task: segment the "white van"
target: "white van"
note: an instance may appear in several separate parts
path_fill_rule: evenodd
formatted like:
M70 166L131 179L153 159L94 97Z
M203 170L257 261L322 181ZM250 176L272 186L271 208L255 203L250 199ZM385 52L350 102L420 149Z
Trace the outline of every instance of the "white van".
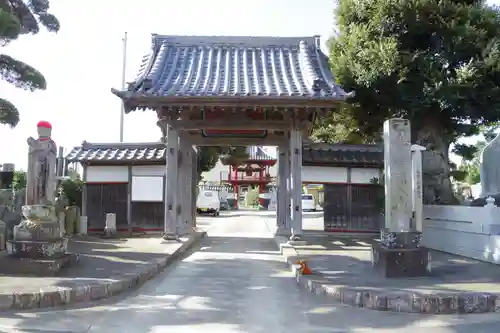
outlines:
M301 199L302 207L302 211L316 211L316 204L314 196L311 194L302 194Z
M198 214L206 213L215 216L219 216L220 210L220 204L221 204L218 192L216 191L205 190L201 190L197 198L196 206Z

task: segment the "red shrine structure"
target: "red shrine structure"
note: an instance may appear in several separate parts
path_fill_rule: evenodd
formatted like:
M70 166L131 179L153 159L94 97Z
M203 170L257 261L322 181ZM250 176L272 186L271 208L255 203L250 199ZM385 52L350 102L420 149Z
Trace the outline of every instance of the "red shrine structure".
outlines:
M240 162L236 164L231 164L228 166L229 170L228 177L228 183L232 185L236 200L234 208L238 208L238 202L240 190L240 186L259 186L259 193L263 193L267 185L275 180L270 174L270 168L276 164L277 160L266 153L262 147L259 146L247 147L248 158L244 162ZM262 199L259 199L261 205L263 204Z

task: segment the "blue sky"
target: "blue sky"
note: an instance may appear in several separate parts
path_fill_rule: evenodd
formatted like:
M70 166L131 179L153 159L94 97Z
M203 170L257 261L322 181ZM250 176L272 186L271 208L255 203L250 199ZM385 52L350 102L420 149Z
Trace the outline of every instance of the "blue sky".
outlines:
M127 80L133 79L142 56L150 47L150 34L253 35L299 36L321 34L323 42L332 34L334 0L256 0L245 2L230 0L213 0L209 1L193 0L172 1L158 0L91 0L83 1L51 0L51 12L57 15L61 22L61 31L57 34L50 34L44 31L35 36L24 36L1 50L35 67L45 75L48 83L48 90L31 93L16 88L0 81L0 94L12 101L21 111L21 121L15 129L0 125L0 140L5 143L0 146L0 163L15 163L17 167L25 169L27 162L27 137L36 135L36 123L41 119L50 121L53 126L53 138L58 145L68 148L79 145L83 140L94 142L115 142L119 140L119 122L120 100L109 92L111 87L119 88L121 84L122 38L125 31L129 34L128 45ZM125 142L156 141L160 136L154 113L138 111L125 116Z

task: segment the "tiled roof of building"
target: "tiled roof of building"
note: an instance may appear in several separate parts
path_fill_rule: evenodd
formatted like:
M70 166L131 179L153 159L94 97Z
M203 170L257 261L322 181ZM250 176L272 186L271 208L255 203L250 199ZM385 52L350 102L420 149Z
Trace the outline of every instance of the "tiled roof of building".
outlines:
M97 163L113 163L118 164L143 163L149 163L153 162L166 163L166 149L164 143L100 143L96 144L83 142L82 146L73 148L66 158L68 162ZM336 165L340 166L345 165L353 165L379 167L383 167L383 147L380 145L358 145L336 144L306 144L303 148L303 165ZM256 146L255 149L249 150L251 160L275 160L274 158L265 153L262 147Z
M144 57L136 80L129 84L128 93L140 93L146 96L231 96L298 97L341 100L351 96L336 84L329 68L328 58L320 49L319 37L240 37L218 36L170 36L153 34L151 53ZM126 94L113 90L118 95L124 97Z
M310 144L304 145L303 152L303 165L347 165L362 166L383 167L384 162L383 149L383 145L357 144L350 145L348 144Z
M269 161L273 161L277 160L265 152L263 148L259 146L251 146L253 147L248 147L248 150L249 160L253 160L257 161L258 160Z
M164 143L94 143L83 142L81 146L77 147L74 147L66 157L66 160L70 162L96 163L117 162L129 163L134 162L144 162L148 163L155 162L166 162L166 151Z

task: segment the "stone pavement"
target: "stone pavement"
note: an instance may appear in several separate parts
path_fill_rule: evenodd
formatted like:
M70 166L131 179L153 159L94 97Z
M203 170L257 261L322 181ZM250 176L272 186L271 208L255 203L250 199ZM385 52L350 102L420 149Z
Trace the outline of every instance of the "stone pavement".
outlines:
M0 275L0 310L44 308L81 302L93 301L110 297L139 286L156 275L173 262L178 259L205 236L205 232L197 231L190 238L182 239L182 243L165 243L158 237L150 236L134 238L106 239L95 237L74 237L69 241L68 251L80 254L80 261L78 265L67 270L62 275L55 277L33 277Z
M496 333L500 324L500 318L497 313L486 313L473 316L452 315L440 316L374 311L349 307L337 304L328 297L317 297L304 290L298 288L291 274L282 264L282 258L273 240L273 235L263 224L260 215L240 215L217 218L199 250L169 268L163 273L126 297L111 298L100 302L87 303L77 307L61 307L53 309L36 309L29 311L14 311L0 314L0 333L14 332L23 333L121 333L125 332L186 333L202 331L208 333L286 333L290 332L311 333L411 333L423 331L430 333Z
M435 251L432 252L432 273L429 277L409 278L385 278L379 275L372 269L371 258L371 244L376 241L371 238L363 238L341 237L333 235L321 235L305 232L305 239L308 245L291 247L282 245L282 252L286 257L289 265L295 264L298 258L305 259L314 274L296 277L299 284L315 294L327 295L337 302L353 306L386 311L436 314L500 312L500 266ZM276 242L282 244L287 240L281 237L275 237Z

